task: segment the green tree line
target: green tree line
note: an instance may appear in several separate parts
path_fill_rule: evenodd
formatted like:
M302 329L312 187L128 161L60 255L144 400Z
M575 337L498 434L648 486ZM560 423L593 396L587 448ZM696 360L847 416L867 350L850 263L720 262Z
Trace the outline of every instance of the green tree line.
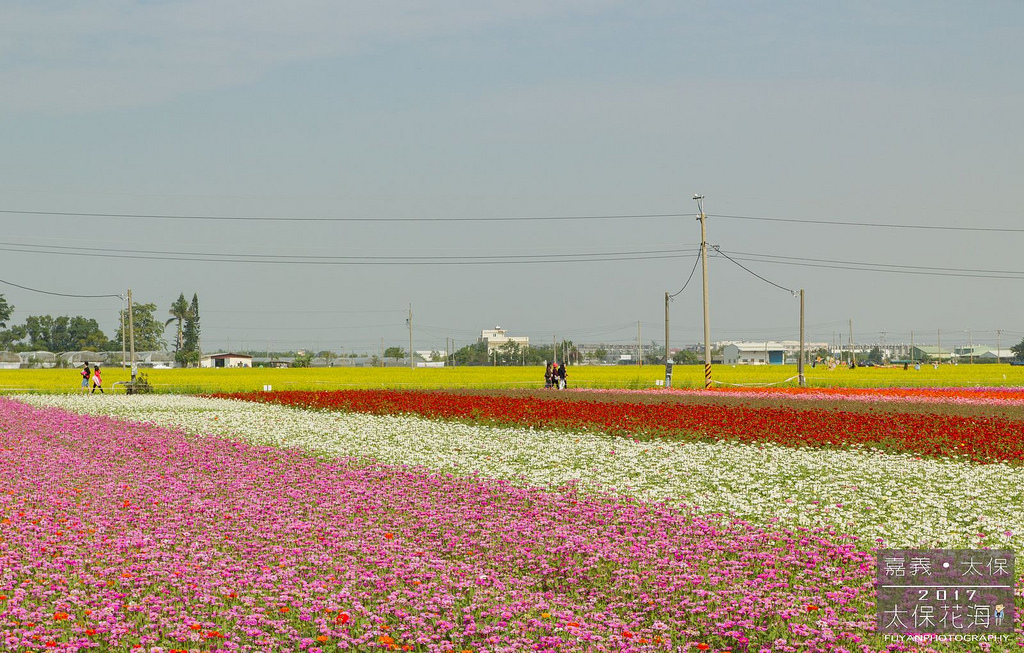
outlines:
M0 294L0 350L17 352L42 350L57 353L73 351L85 351L104 352L121 351L129 322L127 311L119 310L117 331L113 339L106 336L95 319L78 316L28 315L22 324L10 324L15 307ZM191 304L186 303L183 293L170 307L172 318L166 322L157 318L157 304L132 302L132 318L136 351L153 351L166 349L167 343L164 337L165 328L173 322L178 321L174 350L176 360L182 364L198 364L200 355L199 342L200 330L198 297L194 293Z

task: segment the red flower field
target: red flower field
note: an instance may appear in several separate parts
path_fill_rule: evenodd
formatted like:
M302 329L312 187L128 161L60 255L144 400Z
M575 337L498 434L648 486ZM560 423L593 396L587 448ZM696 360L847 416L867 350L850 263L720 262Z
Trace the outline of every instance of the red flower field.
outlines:
M782 402L764 402L760 405L727 405L711 403L651 402L591 399L579 392L571 399L518 394L480 394L379 390L346 390L318 392L296 391L229 394L216 396L318 409L366 412L377 414L407 413L437 419L462 419L478 422L548 428L599 430L622 436L692 440L735 440L745 442L768 442L789 446L822 447L867 447L934 457L956 456L977 462L1024 463L1024 422L999 416L943 414L927 412L869 412L837 409L823 410L795 408Z

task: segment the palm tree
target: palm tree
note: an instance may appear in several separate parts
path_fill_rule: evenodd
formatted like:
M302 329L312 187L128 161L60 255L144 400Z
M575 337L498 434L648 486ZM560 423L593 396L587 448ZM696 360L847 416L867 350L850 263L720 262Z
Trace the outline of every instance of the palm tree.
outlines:
M181 352L183 345L183 322L192 317L190 307L182 292L178 299L173 302L169 311L172 317L165 322L165 327L176 321L177 323L177 332L175 350L176 353Z

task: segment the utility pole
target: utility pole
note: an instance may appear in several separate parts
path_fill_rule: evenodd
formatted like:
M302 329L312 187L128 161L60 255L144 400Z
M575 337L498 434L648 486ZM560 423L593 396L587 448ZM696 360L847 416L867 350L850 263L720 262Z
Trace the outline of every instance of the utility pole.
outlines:
M704 195L694 194L693 199L697 201L699 213L697 218L700 223L701 231L701 243L700 248L702 264L703 292L704 351L705 363L705 378L704 389L711 387L711 361L710 334L709 303L709 292L707 264L706 218L703 208Z
M126 311L122 310L120 315L122 335L122 357L121 361L122 365L122 370L125 368L127 361L126 342L127 338L127 334L125 326L125 315Z
M672 364L669 345L669 320L670 316L669 309L670 297L667 291L665 293L665 378L665 388L671 388Z
M413 339L412 315L411 306L410 302L408 310L408 318L407 322L409 331L409 347L410 365L410 369L414 369Z
M850 339L850 346L851 360L854 366L856 366L856 355L854 345L853 333L852 322L852 317L849 321Z
M973 334L972 329L968 329L969 336L970 356L970 364L974 364Z
M384 350L384 339L385 338L381 337L380 344L380 361L381 367L384 367L384 358L383 354Z
M799 306L800 310L799 325L800 338L798 366L798 380L800 388L806 385L804 373L805 347L805 330L804 297L804 289L799 290Z
M637 365L641 367L643 363L642 358L642 349L641 326L641 321L638 320L637 329L638 327L637 336L637 345L638 359Z
M937 331L937 355L939 360L940 365L942 361L941 344L941 330L940 327Z
M131 387L133 394L135 385L136 377L135 348L134 335L132 300L132 292L130 287L127 292L129 327L130 356L131 374Z
M914 332L915 331L911 330L910 335L910 358L912 364L914 361Z
M997 329L997 351L996 349L997 357L997 364L1001 362L1001 329Z

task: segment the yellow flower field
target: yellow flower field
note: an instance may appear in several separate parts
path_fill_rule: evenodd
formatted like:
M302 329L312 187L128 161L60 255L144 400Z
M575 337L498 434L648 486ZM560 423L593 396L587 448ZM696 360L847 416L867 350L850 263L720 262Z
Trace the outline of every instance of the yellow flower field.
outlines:
M141 370L155 391L187 393L226 392L259 390L268 384L275 390L315 390L361 388L543 388L543 367L483 367L411 369L403 368L356 368L338 367L301 369L195 369ZM806 370L808 385L819 387L1002 386L1024 384L1024 366L979 364L939 367L923 366L920 370L896 368L868 368L828 370L820 367ZM569 368L569 386L576 388L655 388L657 379L664 379L664 368L660 366L578 366ZM77 368L42 370L0 370L0 392L80 392ZM712 379L723 385L795 385L796 367L791 366L714 366ZM698 388L703 386L703 365L674 367L673 388ZM104 386L108 392L122 392L129 377L128 370L104 367Z

